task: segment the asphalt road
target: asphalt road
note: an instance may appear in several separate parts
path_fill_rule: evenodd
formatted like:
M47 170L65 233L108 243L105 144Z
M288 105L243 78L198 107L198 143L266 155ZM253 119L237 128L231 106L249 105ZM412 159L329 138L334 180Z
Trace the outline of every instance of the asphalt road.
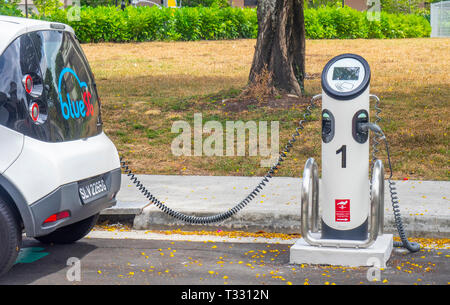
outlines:
M399 249L395 249L388 263L388 267L383 270L371 271L368 267L360 268L350 268L326 266L289 265L289 244L261 242L220 242L208 240L208 236L200 237L197 241L175 240L130 239L120 238L120 231L114 239L104 238L86 238L74 244L66 245L44 245L32 239L25 239L17 262L11 270L0 279L0 284L33 284L82 285L86 284L129 285L261 285L305 285L353 285L368 284L383 285L404 284L409 285L440 284L447 285L450 281L449 249L439 250L424 249L419 252L411 254ZM379 281L368 281L368 273L378 276Z

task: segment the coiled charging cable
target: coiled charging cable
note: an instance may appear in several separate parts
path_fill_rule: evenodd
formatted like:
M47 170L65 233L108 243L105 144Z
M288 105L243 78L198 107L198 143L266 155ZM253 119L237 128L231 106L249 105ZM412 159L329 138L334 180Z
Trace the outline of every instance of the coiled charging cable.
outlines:
M379 143L377 140L384 140L390 174L388 180L390 194L395 224L401 240L400 242L394 242L394 247L403 247L412 252L416 252L420 250L420 244L414 242L410 242L407 238L402 219L400 211L399 200L397 195L395 182L391 180L393 175L392 165L391 162L388 142L384 133L378 125L374 123L363 123L358 126L362 131L366 131L369 129L378 135L375 140L373 145L373 151L378 152L377 147ZM372 157L372 165L377 158L373 152ZM376 107L378 107L377 111L379 111L378 98ZM377 112L377 119L379 119L379 113L381 112Z
M177 219L193 224L209 224L223 221L231 217L237 213L250 203L261 191L266 185L272 177L275 172L281 165L287 156L300 133L304 128L304 124L308 119L311 116L312 110L315 106L315 101L321 98L321 94L312 97L303 115L303 119L299 121L294 134L284 147L283 151L280 154L276 163L270 168L266 174L253 190L241 201L236 205L234 207L223 213L210 216L197 216L187 215L172 209L167 206L154 196L141 182L129 168L128 163L121 158L120 160L122 168L124 172L147 199L165 213Z

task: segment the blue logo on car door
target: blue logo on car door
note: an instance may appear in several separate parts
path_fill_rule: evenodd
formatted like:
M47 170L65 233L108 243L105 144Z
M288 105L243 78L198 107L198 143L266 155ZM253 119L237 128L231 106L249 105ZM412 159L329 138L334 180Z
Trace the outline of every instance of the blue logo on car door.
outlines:
M67 120L70 118L76 119L82 117L93 116L94 110L90 100L91 98L91 94L88 89L86 82L82 82L74 71L70 68L66 67L61 72L59 78L58 88L60 104L63 117ZM76 81L82 93L81 99L72 101L68 92L66 95L66 99L65 101L61 93L63 77L67 73L71 74Z

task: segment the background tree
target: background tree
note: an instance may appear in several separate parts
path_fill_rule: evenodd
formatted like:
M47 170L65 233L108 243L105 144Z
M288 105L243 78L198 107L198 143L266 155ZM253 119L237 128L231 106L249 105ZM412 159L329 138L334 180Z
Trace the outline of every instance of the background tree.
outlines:
M46 16L57 10L61 7L63 7L63 4L58 0L34 0L33 3L37 9L39 13L40 16Z
M0 15L15 16L22 16L22 12L20 10L18 6L18 4L20 0L10 0L8 1L4 0L0 0Z
M305 73L305 30L303 8L304 4L304 0L259 0L257 9L258 27L258 35L252 65L249 76L249 90L263 81L267 85L269 92L273 94L284 93L289 93L301 96L303 92L303 84Z

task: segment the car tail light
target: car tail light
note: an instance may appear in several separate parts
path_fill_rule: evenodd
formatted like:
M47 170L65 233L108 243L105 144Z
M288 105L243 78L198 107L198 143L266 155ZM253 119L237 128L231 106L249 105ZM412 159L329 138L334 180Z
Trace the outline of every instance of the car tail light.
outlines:
M42 223L44 224L54 222L58 220L59 220L70 217L70 212L66 210L66 211L59 212L51 215Z
M30 115L33 121L36 122L38 121L40 112L38 103L34 102L33 101L30 105L29 110Z
M33 81L31 75L28 74L23 77L23 84L27 93L30 95L33 89Z

